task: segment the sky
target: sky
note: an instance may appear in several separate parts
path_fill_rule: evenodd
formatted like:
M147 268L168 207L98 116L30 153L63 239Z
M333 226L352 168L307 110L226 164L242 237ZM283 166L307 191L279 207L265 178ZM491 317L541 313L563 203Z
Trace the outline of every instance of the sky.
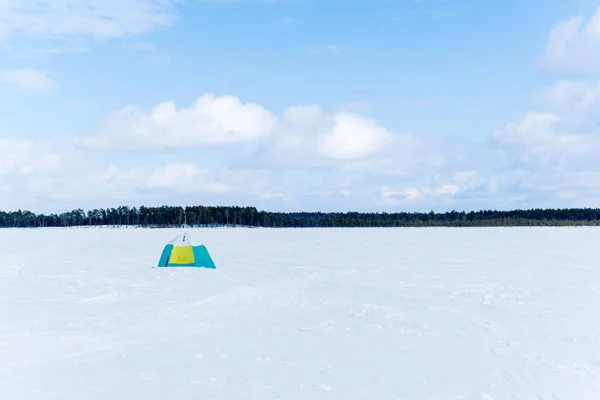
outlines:
M0 0L0 209L46 213L120 206L199 205L236 205L276 211L430 211L572 207L600 206L600 2L585 0L508 0L500 2L473 0L53 0Z

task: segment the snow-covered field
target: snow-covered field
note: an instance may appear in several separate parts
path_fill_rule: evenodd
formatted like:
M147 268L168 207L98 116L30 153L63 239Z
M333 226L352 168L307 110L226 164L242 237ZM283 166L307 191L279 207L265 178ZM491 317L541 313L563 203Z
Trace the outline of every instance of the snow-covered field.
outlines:
M469 228L455 229L191 229L191 239L208 245L218 269L153 269L164 244L180 231L159 229L76 229L0 230L0 400L59 399L63 400L286 399L339 399L596 400L600 398L600 228Z

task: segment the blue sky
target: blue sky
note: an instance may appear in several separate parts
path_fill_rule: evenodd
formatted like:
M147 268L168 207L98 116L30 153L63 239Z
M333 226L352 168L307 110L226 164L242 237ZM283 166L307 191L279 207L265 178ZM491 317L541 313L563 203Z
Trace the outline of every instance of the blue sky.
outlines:
M41 0L7 0L0 7L0 208L47 212L122 205L199 204L239 204L274 210L444 211L452 210L598 206L600 161L595 157L600 144L600 5L588 0L482 2L471 0L358 0L342 2L329 0L179 0L57 0L48 5Z

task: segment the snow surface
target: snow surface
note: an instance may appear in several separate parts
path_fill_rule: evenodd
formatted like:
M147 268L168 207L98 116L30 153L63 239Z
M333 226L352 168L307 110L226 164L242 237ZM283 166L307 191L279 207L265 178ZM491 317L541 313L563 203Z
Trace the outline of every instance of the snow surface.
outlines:
M219 269L153 269L164 244L181 231L160 229L0 229L0 400L60 399L65 400L162 399L440 399L497 400L501 399L598 400L600 393L600 228L551 228L267 229L190 229L194 243L206 243Z

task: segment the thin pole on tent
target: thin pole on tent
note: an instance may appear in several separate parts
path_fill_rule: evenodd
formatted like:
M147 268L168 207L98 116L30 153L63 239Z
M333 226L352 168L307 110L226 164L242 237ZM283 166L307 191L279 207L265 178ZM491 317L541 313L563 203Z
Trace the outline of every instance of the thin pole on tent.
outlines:
M184 207L184 241L187 234L187 207L188 206Z

